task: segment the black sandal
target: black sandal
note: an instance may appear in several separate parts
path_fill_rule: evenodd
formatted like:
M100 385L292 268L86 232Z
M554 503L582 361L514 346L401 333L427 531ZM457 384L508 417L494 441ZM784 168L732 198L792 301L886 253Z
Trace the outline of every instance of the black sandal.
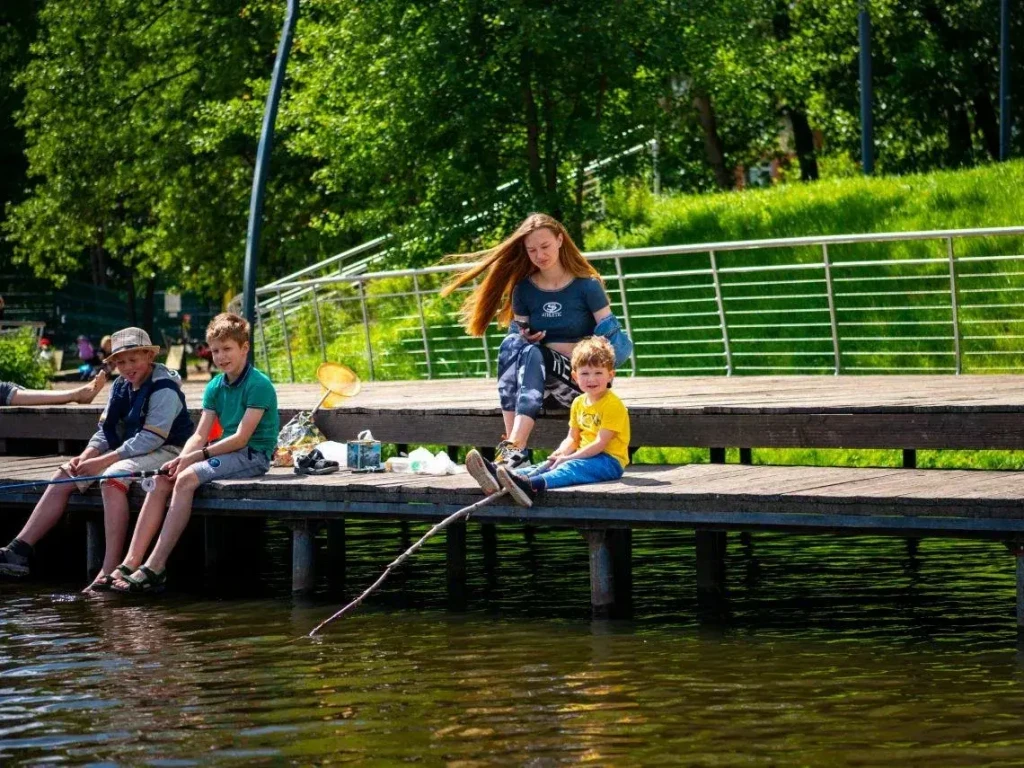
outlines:
M141 566L136 570L143 574L141 578L137 578L132 575L125 575L122 581L116 582L110 587L111 591L123 594L157 594L163 591L166 585L166 571L157 573L146 566Z
M114 573L110 574L105 574L101 577L99 577L83 591L90 592L107 592L111 591L116 580ZM133 571L123 564L122 564L113 569L121 574L122 578L131 576Z

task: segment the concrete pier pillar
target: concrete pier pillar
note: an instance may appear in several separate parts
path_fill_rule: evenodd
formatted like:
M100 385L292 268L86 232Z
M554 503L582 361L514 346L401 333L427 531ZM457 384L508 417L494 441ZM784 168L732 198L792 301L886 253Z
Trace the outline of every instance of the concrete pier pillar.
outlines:
M587 542L589 551L589 565L591 600L592 613L595 618L604 618L608 616L614 603L614 582L613 559L606 530L587 530L582 533Z
M696 580L698 596L721 596L725 590L725 556L727 545L727 535L725 531L697 530L695 535L696 551Z
M631 616L633 604L632 597L632 529L625 528L609 530L609 543L613 561L613 575L614 613L616 618L624 618Z
M1016 614L1018 633L1024 632L1024 547L1019 546L1014 550L1016 565Z
M101 519L89 519L86 524L86 580L91 581L98 574L102 566L105 550L105 539L103 523Z
M346 567L347 547L345 519L329 521L327 525L327 576L329 589L333 592L339 592L344 588Z
M466 605L466 522L456 522L445 529L447 549L447 589L450 608L461 611Z
M311 524L306 521L292 522L292 594L307 594L313 590L315 582L314 568L315 548L314 532Z

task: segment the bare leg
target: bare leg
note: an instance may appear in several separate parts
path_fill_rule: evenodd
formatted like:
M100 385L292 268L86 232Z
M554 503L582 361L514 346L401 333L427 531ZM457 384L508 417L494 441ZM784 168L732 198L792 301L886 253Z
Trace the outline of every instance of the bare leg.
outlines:
M502 410L502 415L505 427L504 432L506 436L510 435L513 431L514 421L516 415L514 411L506 411Z
M165 522L155 546L146 563L149 568L157 573L164 572L169 557L188 523L191 513L194 494L201 483L190 467L175 480L173 493Z
M68 499L76 489L76 485L72 483L58 485L49 485L35 507L29 519L16 537L32 547L55 526L65 512ZM69 476L59 469L52 479L67 479Z
M106 374L102 371L96 378L81 387L71 390L20 390L15 392L11 401L11 405L61 405L75 402L85 404L92 402L103 387L106 381Z
M134 571L142 564L150 545L160 529L169 498L175 485L171 481L163 477L158 477L156 487L152 492L148 493L142 506L133 536L126 556L123 563Z
M512 428L508 433L508 439L520 448L526 448L529 437L536 423L534 419L523 414L516 414Z
M124 543L129 520L129 506L127 494L114 484L104 483L101 489L104 509L105 551L101 575L111 574L119 563L124 549Z

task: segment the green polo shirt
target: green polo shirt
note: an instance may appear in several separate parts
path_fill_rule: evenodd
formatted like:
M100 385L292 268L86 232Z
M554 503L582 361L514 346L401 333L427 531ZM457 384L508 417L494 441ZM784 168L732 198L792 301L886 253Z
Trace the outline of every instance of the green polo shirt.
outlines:
M257 408L265 411L248 443L248 447L272 457L277 444L277 438L280 426L276 391L268 376L248 364L235 382L229 383L223 372L213 378L205 388L202 408L216 412L226 438L235 433L247 409Z

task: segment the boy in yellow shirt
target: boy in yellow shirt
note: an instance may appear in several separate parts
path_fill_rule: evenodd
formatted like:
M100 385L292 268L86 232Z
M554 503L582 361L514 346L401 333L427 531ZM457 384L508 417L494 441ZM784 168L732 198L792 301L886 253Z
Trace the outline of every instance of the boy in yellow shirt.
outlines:
M543 490L619 479L629 462L628 449L630 438L629 413L622 402L609 388L615 374L615 355L610 343L604 337L594 336L581 340L574 349L571 360L573 379L584 393L575 398L571 406L568 435L543 465L520 472L511 471L506 467L486 460L475 450L470 451L466 460L467 469L488 496L503 487L518 505L530 507Z

